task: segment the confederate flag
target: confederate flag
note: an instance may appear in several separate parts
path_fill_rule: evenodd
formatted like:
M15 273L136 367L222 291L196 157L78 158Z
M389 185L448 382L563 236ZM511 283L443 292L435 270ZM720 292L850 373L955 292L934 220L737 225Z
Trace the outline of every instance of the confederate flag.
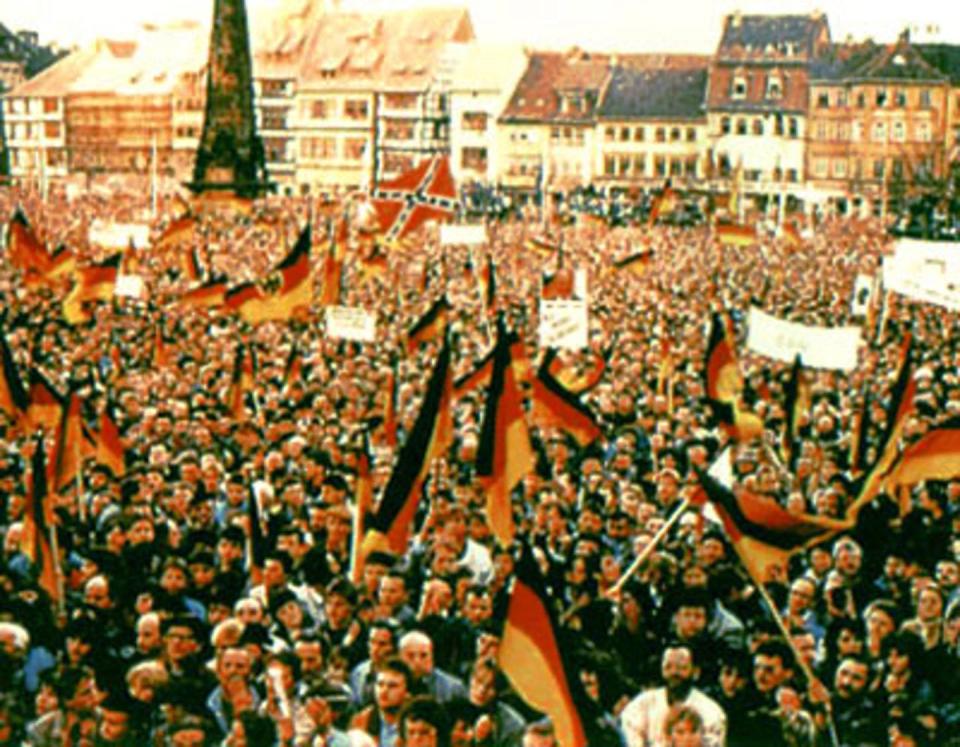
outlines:
M381 230L389 241L397 240L414 231L428 221L449 219L457 206L457 192L447 157L436 156L429 161L422 162L412 170L403 173L394 179L380 183L373 191L372 202L376 210Z

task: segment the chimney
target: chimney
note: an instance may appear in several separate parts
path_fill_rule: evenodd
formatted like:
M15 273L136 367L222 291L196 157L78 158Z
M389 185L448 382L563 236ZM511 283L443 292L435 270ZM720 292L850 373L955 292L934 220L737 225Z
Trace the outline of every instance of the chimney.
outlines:
M898 43L903 44L910 44L910 27L908 26L903 29L898 39Z
M732 28L736 29L740 27L742 22L742 14L740 10L735 10L729 17L729 23Z

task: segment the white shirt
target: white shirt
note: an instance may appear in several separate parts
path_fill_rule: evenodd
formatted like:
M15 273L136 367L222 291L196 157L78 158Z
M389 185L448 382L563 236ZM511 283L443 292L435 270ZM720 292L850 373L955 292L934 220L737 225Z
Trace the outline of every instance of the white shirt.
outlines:
M665 728L668 715L671 709L667 699L666 687L662 687L644 692L630 701L621 714L621 725L626 741L627 747L669 747ZM726 743L726 715L722 708L708 696L694 687L683 703L697 711L703 721L704 747L724 747Z

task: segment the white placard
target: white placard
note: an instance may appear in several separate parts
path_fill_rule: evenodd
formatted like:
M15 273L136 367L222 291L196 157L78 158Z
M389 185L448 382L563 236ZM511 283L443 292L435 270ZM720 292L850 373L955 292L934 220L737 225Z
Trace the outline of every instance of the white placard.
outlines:
M445 224L440 226L440 240L442 245L481 245L487 243L487 239L486 228L482 225L452 224Z
M101 221L93 221L90 226L88 234L88 240L91 245L112 249L125 249L132 244L138 249L143 249L150 245L150 228L148 224L134 223L121 223Z
M960 244L953 242L945 242L931 241L909 238L901 238L894 243L894 257L895 261L906 260L941 260L956 267L960 267Z
M960 268L953 259L948 260L931 253L918 252L915 256L899 254L885 260L883 264L883 284L886 289L919 301L944 307L952 311L960 311Z
M145 297L145 285L142 277L137 275L118 275L114 289L114 295L121 297L125 297L139 299Z
M326 308L326 325L327 335L332 338L352 340L362 342L373 342L376 338L376 316L360 307L335 306Z
M542 300L540 306L540 319L539 336L540 346L578 350L588 347L589 325L587 303L581 300Z
M851 304L851 315L854 317L865 317L870 304L873 290L873 277L863 274L858 274L855 280Z
M832 328L808 326L778 319L754 307L749 312L747 346L756 353L785 362L793 362L796 356L800 354L804 366L821 369L851 371L857 367L857 354L861 339L861 328L853 326Z
M574 286L573 291L576 298L584 300L588 298L588 276L586 268L576 268L574 275Z

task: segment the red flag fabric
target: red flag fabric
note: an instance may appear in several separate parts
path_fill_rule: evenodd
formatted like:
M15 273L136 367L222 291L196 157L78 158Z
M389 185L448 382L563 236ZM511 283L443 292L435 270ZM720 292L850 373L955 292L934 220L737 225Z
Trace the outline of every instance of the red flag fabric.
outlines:
M372 194L372 203L376 211L381 232L391 241L399 240L416 230L427 222L433 220L442 221L452 217L457 205L457 192L448 157L436 156L393 179L378 183Z

